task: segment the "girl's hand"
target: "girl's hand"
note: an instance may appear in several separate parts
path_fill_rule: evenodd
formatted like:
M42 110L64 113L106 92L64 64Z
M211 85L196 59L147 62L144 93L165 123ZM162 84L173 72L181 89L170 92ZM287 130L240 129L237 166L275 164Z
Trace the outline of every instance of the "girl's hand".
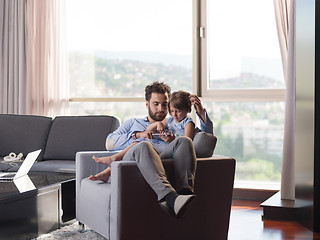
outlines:
M168 143L171 143L175 138L175 137L172 131L170 135L166 133L165 133L161 135L160 136L162 140Z
M197 95L193 95L193 94L189 96L191 103L194 107L196 111L200 116L204 123L206 123L205 118L205 111L200 99L199 98Z
M164 131L165 130L162 122L156 122L156 128L158 132L163 133Z

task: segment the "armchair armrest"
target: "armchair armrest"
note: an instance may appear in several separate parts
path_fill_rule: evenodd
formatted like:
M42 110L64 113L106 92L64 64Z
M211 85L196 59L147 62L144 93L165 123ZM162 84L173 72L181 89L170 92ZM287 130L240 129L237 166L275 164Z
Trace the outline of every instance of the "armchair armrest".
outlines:
M110 156L116 153L117 152L111 151L86 151L84 152L77 152L76 157L76 178L80 180L82 179L98 173L99 172L105 169L107 166L103 164L96 163L92 158L93 155L100 157Z
M136 224L133 231L140 231L144 229L145 221L137 221L136 217L144 219L151 216L154 211L163 214L159 206L156 195L149 185L147 183L141 174L137 166L135 161L117 161L112 163L111 168L111 199L110 222L110 239L131 239L130 234L133 232L127 231L121 231L128 228L133 230L132 225L133 221ZM145 209L147 211L141 211L141 209Z
M92 157L94 155L98 157L104 157L113 155L118 152L116 151L87 151L83 152L77 152L75 162L76 160L76 194L80 190L80 186L82 179L89 177L90 175L94 175L105 169L106 169L107 166L103 164L98 163L93 160Z

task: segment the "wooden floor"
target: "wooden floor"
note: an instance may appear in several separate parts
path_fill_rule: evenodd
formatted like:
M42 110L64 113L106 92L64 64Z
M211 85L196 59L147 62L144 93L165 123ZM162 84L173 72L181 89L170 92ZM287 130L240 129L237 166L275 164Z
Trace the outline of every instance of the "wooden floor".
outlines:
M262 208L260 208L260 202L246 201L234 200L232 204L232 208L230 221L229 234L228 240L290 240L305 240L320 239L320 233L314 233L308 229L296 222L291 221L280 221L262 220Z

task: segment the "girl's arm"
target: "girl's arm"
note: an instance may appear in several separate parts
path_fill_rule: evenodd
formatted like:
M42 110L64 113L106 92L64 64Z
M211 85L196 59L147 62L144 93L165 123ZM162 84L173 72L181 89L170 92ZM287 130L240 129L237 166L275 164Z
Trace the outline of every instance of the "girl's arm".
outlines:
M190 138L193 139L195 124L193 122L189 122L185 127L185 136Z
M155 122L147 126L146 130L148 131L152 131L157 129L157 122Z
M153 131L155 130L159 132L163 132L165 130L166 124L166 119L162 120L164 121L159 122L155 122L149 125L146 129L146 130Z
M153 123L149 125L146 127L146 130L151 131L155 128L155 123Z

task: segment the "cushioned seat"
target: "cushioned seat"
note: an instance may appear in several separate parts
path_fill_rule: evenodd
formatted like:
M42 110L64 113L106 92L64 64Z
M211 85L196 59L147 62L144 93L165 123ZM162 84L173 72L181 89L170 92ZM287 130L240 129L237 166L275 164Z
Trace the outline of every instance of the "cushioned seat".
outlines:
M46 160L48 161L43 161L35 163L32 167L30 171L33 172L42 172L69 173L75 173L75 163L74 161L56 160ZM19 168L21 164L22 163L18 163L18 166L11 167L8 171L12 172L13 171L17 171Z

